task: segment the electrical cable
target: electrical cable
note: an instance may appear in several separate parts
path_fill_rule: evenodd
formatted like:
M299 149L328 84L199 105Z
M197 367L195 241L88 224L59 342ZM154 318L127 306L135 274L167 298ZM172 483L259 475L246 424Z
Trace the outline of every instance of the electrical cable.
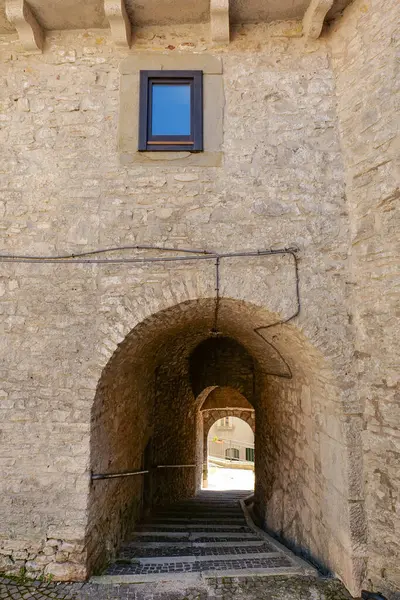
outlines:
M210 332L213 335L220 335L218 328L218 320L220 304L220 261L225 258L235 258L280 255L289 255L293 258L295 274L296 311L287 318L268 325L258 327L253 330L258 336L276 352L288 370L288 374L270 373L265 374L279 377L292 378L292 372L289 365L276 347L259 332L264 330L287 323L299 315L301 309L299 271L298 266L297 248L293 247L274 249L220 253L203 249L174 248L155 245L126 245L98 249L90 251L57 255L39 255L0 254L0 262L7 263L58 264L138 264L206 260L215 260L215 308L213 325ZM86 257L115 252L124 252L130 250L151 250L163 252L177 252L182 254L174 256L101 258L84 258Z
M171 262L180 261L203 260L214 260L218 258L229 258L251 256L260 256L278 254L285 254L294 252L294 249L263 250L222 253L204 250L194 250L178 248L167 248L148 245L150 246L126 246L101 249L83 253L75 254L52 256L19 255L5 254L0 254L0 262L29 263L37 263L54 264L58 263L67 264L109 264L132 263ZM169 252L174 251L193 255L192 256L154 257L147 257L95 259L83 258L85 256L116 251L122 251L127 249L152 250L166 251Z
M218 326L218 318L220 298L220 258L218 257L215 262L216 276L215 274L216 280L215 290L216 294L215 303L214 322L211 331L211 335L219 335Z
M14 255L0 254L0 259L16 259L41 260L56 260L73 259L93 255L117 251L136 250L155 250L187 253L192 254L215 254L214 252L205 250L166 247L153 245L127 245L123 246L118 246L96 249L97 250L83 252L52 256Z
M278 349L260 333L261 330L265 330L276 326L285 324L289 322L299 315L301 309L300 288L300 284L298 264L298 258L296 254L295 255L296 250L292 249L288 249L288 253L292 255L294 260L295 276L296 305L296 309L294 313L287 318L265 326L261 326L254 329L254 332L261 337L261 339L273 348L279 356L288 369L289 375L277 375L272 373L268 373L268 375L273 375L287 378L292 380L293 376L290 366L284 358Z

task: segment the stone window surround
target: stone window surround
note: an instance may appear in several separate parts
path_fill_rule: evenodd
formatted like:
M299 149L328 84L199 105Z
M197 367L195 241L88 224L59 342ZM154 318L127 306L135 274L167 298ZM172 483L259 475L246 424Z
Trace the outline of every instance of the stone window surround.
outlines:
M119 118L118 149L121 165L126 166L138 164L153 166L178 166L217 167L222 165L223 117L224 102L222 70L222 62L219 57L208 54L197 54L177 53L171 54L140 53L124 59L120 65L120 109ZM139 109L139 94L140 70L199 70L203 71L204 151L199 153L181 152L138 152Z

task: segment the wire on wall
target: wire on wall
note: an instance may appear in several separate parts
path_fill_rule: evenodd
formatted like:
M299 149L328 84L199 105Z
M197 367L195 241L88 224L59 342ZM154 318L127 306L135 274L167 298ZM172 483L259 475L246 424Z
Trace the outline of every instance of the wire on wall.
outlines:
M54 255L1 254L0 255L0 262L7 263L62 264L137 264L208 260L214 261L215 267L215 307L213 323L210 333L217 336L222 334L218 329L218 321L220 305L220 265L222 259L231 258L258 257L276 255L290 255L293 260L295 276L295 286L296 308L293 314L286 318L268 325L256 327L253 331L275 351L287 368L287 373L265 373L269 375L287 378L292 378L292 372L289 365L280 352L272 343L263 336L261 332L276 326L286 324L299 315L301 309L299 272L297 255L298 249L293 247L250 251L244 251L221 253L204 249L177 248L154 245L126 245L103 248L84 252ZM178 254L171 256L133 257L118 257L98 258L98 256L115 252L124 252L133 250L148 250L168 253L173 252Z

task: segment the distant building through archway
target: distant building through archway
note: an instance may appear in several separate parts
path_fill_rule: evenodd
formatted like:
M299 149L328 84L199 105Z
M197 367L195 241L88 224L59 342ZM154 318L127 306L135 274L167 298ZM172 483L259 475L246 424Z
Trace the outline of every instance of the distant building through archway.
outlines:
M208 473L207 481L203 481L203 486L212 489L246 489L250 491L254 490L255 446L254 423L253 427L245 420L240 417L230 414L216 420L209 430L207 440L207 452L206 467L202 471Z

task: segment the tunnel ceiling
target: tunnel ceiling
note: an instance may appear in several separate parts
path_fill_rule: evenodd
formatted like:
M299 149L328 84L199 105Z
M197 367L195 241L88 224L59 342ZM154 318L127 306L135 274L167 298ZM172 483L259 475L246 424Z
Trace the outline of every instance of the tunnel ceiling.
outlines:
M135 327L119 346L106 369L117 359L125 369L139 369L152 363L154 370L173 355L180 364L182 359L189 360L190 355L199 344L212 336L215 314L215 299L209 298L192 301L176 305L169 309L156 313ZM277 316L248 303L227 299L221 299L219 307L217 328L221 336L231 338L243 347L252 358L257 366L263 373L288 378L296 371L312 368L312 356L305 355L302 337L291 325L279 325L256 333L256 329L262 326L268 326L279 321Z
M251 400L253 396L255 367L253 359L243 346L231 337L218 336L208 338L200 343L191 354L189 361L190 378L193 392L196 397L206 388L213 386L231 386Z

